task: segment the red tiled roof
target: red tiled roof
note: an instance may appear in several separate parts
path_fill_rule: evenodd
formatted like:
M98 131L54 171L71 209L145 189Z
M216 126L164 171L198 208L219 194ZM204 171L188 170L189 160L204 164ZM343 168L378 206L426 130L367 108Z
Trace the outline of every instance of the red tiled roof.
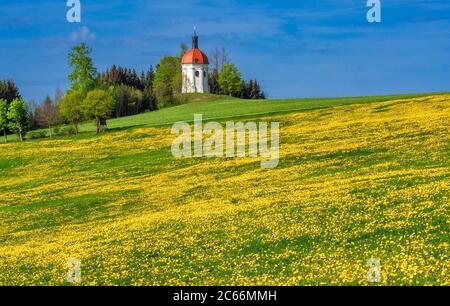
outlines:
M183 57L181 64L209 64L209 62L208 58L201 50L197 49L192 49L188 51L187 51Z

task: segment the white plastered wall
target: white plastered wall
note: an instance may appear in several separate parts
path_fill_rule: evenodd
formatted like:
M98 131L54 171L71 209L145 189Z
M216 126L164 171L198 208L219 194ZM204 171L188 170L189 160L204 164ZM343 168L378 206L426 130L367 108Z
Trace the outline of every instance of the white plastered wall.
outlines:
M208 67L210 65L204 64L182 64L183 83L182 92L185 93L209 93L208 72L209 74Z

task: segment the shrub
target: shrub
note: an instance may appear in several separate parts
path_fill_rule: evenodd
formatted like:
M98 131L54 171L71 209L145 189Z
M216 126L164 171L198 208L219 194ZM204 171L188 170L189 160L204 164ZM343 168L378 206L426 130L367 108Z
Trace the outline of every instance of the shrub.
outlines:
M42 130L37 131L30 132L27 134L27 138L30 139L39 139L46 138L47 136L47 132Z
M61 128L58 134L60 136L64 136L68 135L68 136L72 135L76 135L78 133L77 129L73 126L69 126ZM55 133L56 135L56 132Z

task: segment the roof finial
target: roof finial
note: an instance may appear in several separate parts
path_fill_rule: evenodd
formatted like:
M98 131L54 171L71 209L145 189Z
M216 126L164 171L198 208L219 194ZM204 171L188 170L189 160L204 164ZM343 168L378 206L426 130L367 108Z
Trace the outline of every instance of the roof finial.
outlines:
M194 49L198 49L198 42L197 29L195 25L194 28L194 35L192 39L192 48Z

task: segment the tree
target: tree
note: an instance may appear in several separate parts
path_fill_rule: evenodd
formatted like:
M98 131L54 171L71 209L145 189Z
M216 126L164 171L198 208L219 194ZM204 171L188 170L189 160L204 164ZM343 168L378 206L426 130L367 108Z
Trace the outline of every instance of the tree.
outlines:
M58 106L64 95L62 90L59 88L57 88L55 92L54 103L54 104Z
M118 118L124 116L126 116L128 112L128 103L129 91L129 87L125 85L120 85L116 87L115 88L115 95L114 93L115 101L115 116Z
M8 112L8 105L6 99L0 99L0 130L2 130L4 135L4 140L6 144L7 140L7 136L8 120L8 116L7 118Z
M68 92L67 92L59 104L59 108L61 116L69 123L74 125L76 133L78 134L78 126L84 118L83 111L81 106L84 99L86 95L83 91L79 90L73 90Z
M216 46L213 51L210 53L212 54L211 58L213 69L214 70L220 71L221 69L220 65L221 63L221 53L220 51Z
M214 94L226 94L245 99L265 99L266 95L262 90L259 84L256 80L244 81L239 81L241 77L240 73L234 65L230 65L229 57L225 48L219 49L217 47L212 50L211 55L212 70L209 76L209 82L210 92ZM222 74L222 84L220 84L219 79Z
M4 99L6 100L8 105L15 99L20 99L21 97L19 90L15 84L14 81L10 80L5 80L7 81L0 81L0 99Z
M37 108L37 120L40 126L44 126L48 128L50 137L52 137L52 127L58 124L59 120L59 110L58 106L53 103L53 102L48 95L43 103L43 105Z
M7 118L9 121L8 126L12 131L18 133L20 141L23 141L23 135L27 128L28 119L27 108L26 103L21 99L15 98L11 103L8 110Z
M178 95L182 93L183 79L181 68L177 71L173 78L172 83L172 91L174 95Z
M120 85L114 89L115 96L115 107L116 117L121 117L125 116L134 115L143 111L145 106L144 95L142 91L136 88L124 85Z
M230 60L229 58L226 50L225 47L222 47L221 56L221 71L222 71L224 66L228 64L230 64Z
M156 110L156 100L153 91L154 71L152 65L148 71L142 71L139 77L135 70L113 65L112 67L99 75L100 88L106 90L110 87L114 87L116 105L116 109L115 113L116 117L120 117L143 112L147 110Z
M125 85L136 88L142 91L144 88L145 75L143 71L141 74L141 77L139 77L135 70L113 65L111 69L107 69L106 72L100 74L99 79L100 83L103 83L107 87L112 86L117 87L115 86ZM142 78L142 74L144 74L144 81Z
M247 82L244 82L244 88L241 94L240 93L240 98L247 99L266 99L265 94L261 89L261 88L257 80L255 79L256 80L251 80Z
M215 94L220 94L220 89L218 80L219 78L219 74L217 70L215 69L213 69L209 76L208 82L209 82L210 93Z
M93 64L93 61L91 57L92 49L87 46L87 45L83 43L75 47L74 46L69 54L69 64L73 69L72 73L68 76L71 83L71 90L81 90L85 92L94 89L96 85L97 73L96 69Z
M225 48L222 48L222 50L220 50L216 47L211 53L212 70L209 76L209 80L210 92L214 94L221 94L222 92L219 83L219 76L222 70L224 65L229 63L227 52Z
M143 80L144 87L143 96L145 103L145 107L151 111L157 110L156 99L153 89L153 85L155 76L155 74L154 70L152 65L149 70L145 75L145 80Z
M188 48L187 44L183 42L183 43L180 44L180 52L179 56L180 60L180 62L182 58L189 49Z
M37 118L37 113L38 107L37 103L33 100L30 100L27 104L28 114L29 120L29 127L31 131L40 127Z
M131 114L137 114L143 111L144 107L144 102L145 104L143 92L141 90L134 88L132 88L129 102L131 111Z
M155 85L154 91L156 99L156 108L159 109L169 106L175 105L175 98L172 90L169 85L165 84L160 85L156 87Z
M157 66L157 71L156 71L153 83L153 90L157 99L158 107L163 107L173 105L175 101L174 96L177 93L181 93L181 79L182 81L181 73L181 69L180 60L178 57L166 56L160 60L160 62Z
M99 90L94 90L89 92L83 102L83 110L85 114L86 118L93 119L96 126L97 133L104 130L106 126L106 120L110 118L112 113L114 109L115 103L114 99L112 95L109 91Z
M250 94L250 99L266 99L266 95L261 89L261 87L257 80L255 79L252 83Z
M238 95L244 88L244 84L241 79L241 75L237 68L234 64L223 64L222 71L219 76L219 84L222 92L227 95L234 96Z

